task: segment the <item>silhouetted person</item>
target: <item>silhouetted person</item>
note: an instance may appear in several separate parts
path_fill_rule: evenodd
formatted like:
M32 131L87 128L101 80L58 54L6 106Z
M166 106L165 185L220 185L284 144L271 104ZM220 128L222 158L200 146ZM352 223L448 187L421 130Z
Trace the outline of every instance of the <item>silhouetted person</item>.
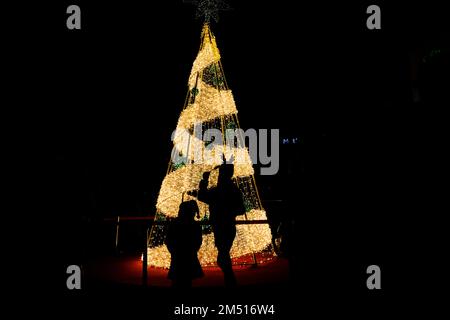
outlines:
M224 274L225 286L236 286L236 280L232 268L232 263L230 255L230 251L236 234L236 228L235 219L236 215L244 214L245 210L243 206L241 193L236 185L232 182L233 170L233 165L223 163L219 168L218 186L207 190L209 173L205 173L199 187L198 199L208 204L210 213L210 222L214 233L215 245L218 250L217 262Z
M193 200L181 203L179 208L178 217L172 221L169 225L166 241L167 248L171 254L171 263L168 275L169 279L173 280L174 287L191 287L192 283L192 279L198 278L203 276L203 272L198 258L197 253L202 243L202 229L200 224L194 220L194 217L199 211L196 201Z

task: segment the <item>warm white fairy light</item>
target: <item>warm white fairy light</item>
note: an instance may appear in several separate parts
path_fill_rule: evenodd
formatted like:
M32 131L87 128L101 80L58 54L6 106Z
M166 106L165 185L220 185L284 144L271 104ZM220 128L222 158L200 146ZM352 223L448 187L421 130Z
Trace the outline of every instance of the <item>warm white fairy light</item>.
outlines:
M215 150L220 157L213 157L209 159L205 159L204 163L200 163L188 164L175 171L170 172L164 179L160 189L159 195L157 201L157 209L169 216L177 216L179 205L184 201L188 200L185 193L189 191L197 190L202 179L204 171L210 171L221 164L220 156L224 153L228 159L233 155L234 159L234 178L240 178L250 176L254 173L250 157L247 150L243 148L229 148L222 146L216 146ZM213 184L209 187L215 186L214 180L212 180Z
M197 201L200 211L200 220L206 217L209 213L207 204L197 200L194 196L198 188L204 172L211 171L208 184L208 189L217 186L218 174L217 166L222 163L222 154L229 160L232 156L234 160L234 178L249 203L246 214L238 216L236 220L267 220L266 213L261 207L258 194L252 183L252 176L254 172L251 159L247 149L219 144L205 146L205 142L193 130L197 124L210 123L219 120L223 130L226 121L230 121L237 113L236 105L231 90L220 90L204 82L202 78L203 71L212 64L220 61L220 54L214 38L209 31L209 27L206 23L202 31L203 42L198 55L194 62L189 80L189 90L196 88L195 99L189 100L187 105L181 113L173 139L174 147L174 154L180 157L178 162L172 159L174 165L162 182L156 206L158 211L157 218L169 218L178 216L178 209L181 202L193 199ZM236 236L230 253L232 258L236 258L262 251L270 247L272 238L270 228L267 223L257 224L238 224ZM166 246L160 241L151 242L148 251L148 264L157 267L169 267L171 258ZM214 236L211 232L203 235L203 242L198 254L201 264L205 266L215 264L217 257L217 250L214 244ZM149 236L163 241L165 226L159 226Z
M216 118L237 113L236 105L231 90L219 90L206 84L200 80L197 86L198 92L194 103L185 108L180 115L178 122L177 129L182 128L187 129L193 126L197 123L206 122Z
M255 252L264 251L271 242L271 232L268 224L238 224L236 236L230 254L232 258L240 257ZM217 250L214 244L214 237L213 233L203 235L203 240L202 245L198 253L198 256L201 264L205 266L215 264L217 257ZM170 265L170 253L165 245L160 245L160 246L148 248L148 264L157 267L161 267L168 268ZM266 220L266 214L264 210L252 210L247 213L247 220ZM244 220L246 219L244 215L237 217L237 220Z
M172 161L175 163L179 162L201 164L206 165L205 170L209 168L208 166L217 166L221 164L223 160L222 158L224 154L227 160L232 159L235 166L234 177L240 177L249 176L255 174L252 165L252 160L247 149L233 146L225 145L211 144L206 147L204 142L194 135L185 130L179 130L175 132L173 141L176 155L173 156Z
M165 177L161 186L156 206L159 211L163 212L166 216L175 217L178 215L178 209L180 204L184 201L190 200L191 198L187 193L187 191L192 191L197 189L202 178L203 171L206 171L203 165L190 164L170 173ZM199 200L198 204L202 204ZM209 168L211 171L212 167Z
M234 160L234 172L233 176L236 177L243 177L250 176L254 174L254 170L253 168L251 159L248 150L245 148L232 148L232 150L226 149L230 151L228 152L232 154L233 154Z
M197 74L202 71L208 66L220 60L220 54L216 42L215 37L210 37L209 25L204 25L202 32L203 41L202 43L202 47L197 56L193 64L189 81L189 88L191 89L195 86L197 79Z
M176 150L182 157L186 157L189 162L192 160L200 160L201 157L203 157L205 142L194 135L190 134L188 130L184 129L177 129L173 135L173 140L174 146Z

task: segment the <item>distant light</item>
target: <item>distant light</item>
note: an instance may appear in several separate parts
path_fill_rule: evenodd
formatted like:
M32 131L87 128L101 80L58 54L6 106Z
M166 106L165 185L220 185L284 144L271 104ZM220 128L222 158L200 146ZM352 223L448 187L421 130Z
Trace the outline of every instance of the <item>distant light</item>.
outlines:
M300 138L296 137L292 138L283 138L282 140L282 144L284 145L293 144L297 144L301 142Z

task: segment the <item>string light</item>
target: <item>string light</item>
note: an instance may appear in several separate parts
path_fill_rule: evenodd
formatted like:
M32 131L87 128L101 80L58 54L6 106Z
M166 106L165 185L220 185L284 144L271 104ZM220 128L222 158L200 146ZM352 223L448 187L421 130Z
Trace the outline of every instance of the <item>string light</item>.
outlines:
M178 208L182 201L193 200L187 193L189 191L197 191L204 172L209 171L221 163L219 162L211 165L195 164L188 164L179 169L168 174L164 179L161 186L156 205L157 209L164 213L170 217L176 217L178 214ZM238 148L234 148L234 155L236 155L236 159L246 159L243 161L239 161L235 160L233 178L250 176L254 173L250 158L246 149ZM217 183L218 172L216 169L214 173L210 178L211 185L209 185L210 188L218 184ZM199 206L203 207L207 205L198 200ZM201 213L205 211L202 209Z
M201 80L197 86L198 92L194 103L185 108L181 114L178 122L177 129L183 128L188 129L195 125L196 123L208 121L227 115L236 114L237 112L236 105L231 90L222 90L220 91L210 86L202 81ZM209 106L206 109L205 106Z
M207 23L202 30L202 43L201 48L193 64L188 84L194 99L189 99L179 118L176 130L173 137L174 147L172 161L169 172L163 180L156 204L157 212L155 219L158 223L154 224L151 230L148 251L148 262L150 266L169 268L171 257L164 243L167 225L163 222L178 215L178 208L183 201L194 200L199 204L199 220L208 221L209 213L208 205L194 197L205 172L211 172L209 177L208 188L217 187L218 175L218 167L222 162L222 154L227 159L233 158L234 168L233 180L242 193L246 214L237 216L236 221L249 220L267 220L266 213L262 207L253 177L254 172L251 159L247 149L233 145L227 145L225 141L208 145L201 138L196 135L195 128L199 124L202 131L206 128L220 128L221 132L227 128L236 128L237 110L232 91L225 87L215 87L203 81L202 74L207 67L209 73L213 65L217 79L225 79L219 66L220 54L214 37L210 31ZM272 258L274 254L271 248L272 237L270 228L267 223L250 224L245 223L236 225L237 233L230 254L233 259L262 252L269 252L259 262ZM203 266L214 265L217 258L217 250L214 244L214 235L210 229L205 228L202 245L198 253L199 260Z
M271 243L271 232L269 226L266 224L238 224L236 235L230 254L232 258L237 258L246 255L265 250L267 247L268 243ZM203 235L203 240L202 245L198 253L199 261L203 266L214 265L217 258L217 250L214 244L214 237L213 233ZM170 266L170 261L171 257L166 245L161 245L154 247L148 247L148 263L153 266L167 268ZM266 212L263 210L252 210L247 213L247 220L266 220ZM236 220L244 220L245 216L239 216Z
M203 40L201 48L194 62L189 79L189 89L194 88L197 80L197 75L207 67L213 63L220 61L220 54L216 42L215 37L211 37L211 33L209 29L209 24L204 24L202 32L202 36Z

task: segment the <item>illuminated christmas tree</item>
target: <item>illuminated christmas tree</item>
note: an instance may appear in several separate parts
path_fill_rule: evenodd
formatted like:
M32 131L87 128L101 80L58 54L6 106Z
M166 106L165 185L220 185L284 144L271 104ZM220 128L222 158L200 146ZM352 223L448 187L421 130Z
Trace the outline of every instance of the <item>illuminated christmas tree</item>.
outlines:
M167 229L166 220L178 216L178 209L181 201L196 200L200 209L200 215L198 219L202 221L203 231L203 243L198 255L202 266L214 265L217 257L217 251L214 245L214 235L208 223L209 213L207 204L198 200L195 196L204 172L211 171L208 188L212 188L217 184L218 172L217 166L222 163L222 157L234 159L234 183L241 189L243 203L246 210L245 214L237 216L237 232L231 252L234 263L260 263L274 257L271 244L272 238L266 215L261 203L254 177L254 172L249 153L243 142L244 137L240 133L236 107L232 92L228 87L224 74L215 38L210 29L208 16L202 29L200 50L194 62L188 82L188 91L184 107L173 135L173 151L166 175L162 183L156 205L155 222L150 231L148 245L148 262L150 266L169 267L171 257L164 243ZM223 138L220 144L207 141L201 138L208 129L217 129ZM232 142L227 136L230 129L237 134ZM250 223L257 219L260 223Z

